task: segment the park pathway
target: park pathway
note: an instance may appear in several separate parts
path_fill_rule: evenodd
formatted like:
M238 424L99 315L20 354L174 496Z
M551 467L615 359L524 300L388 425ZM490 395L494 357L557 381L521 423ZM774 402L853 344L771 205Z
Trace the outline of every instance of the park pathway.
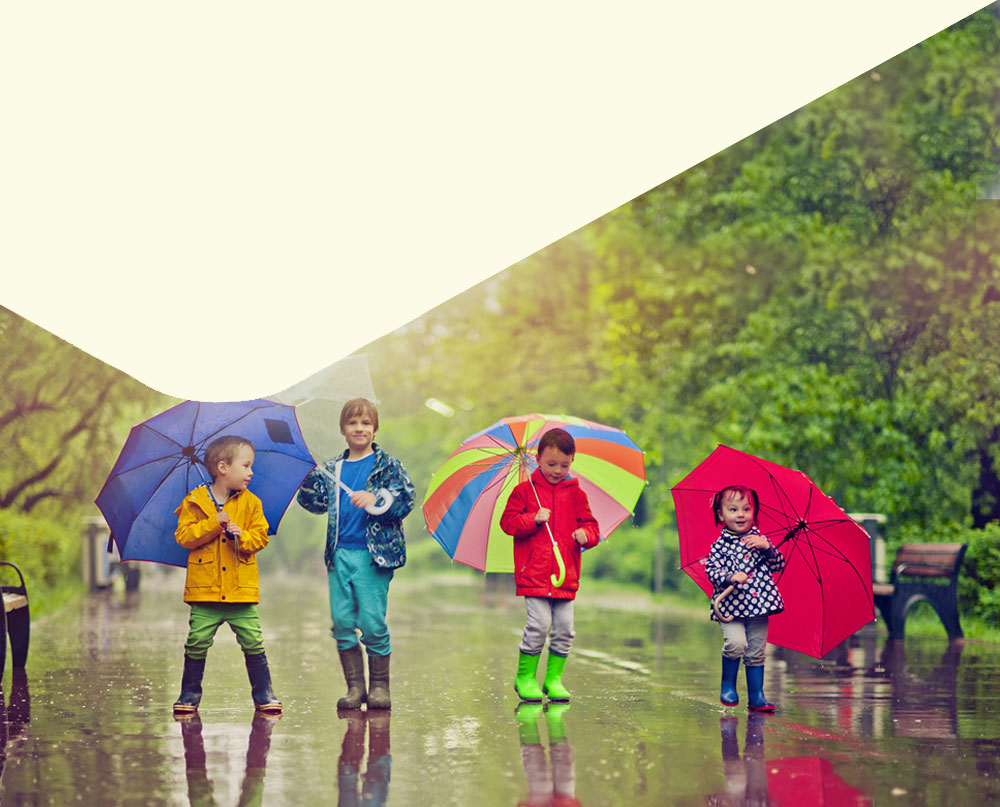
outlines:
M338 714L334 702L342 693L341 672L329 633L323 576L265 577L261 613L275 687L287 710L280 720L255 719L239 648L224 628L209 655L200 718L176 723L169 710L178 690L188 608L181 602L182 576L153 569L145 573L139 593L101 592L34 625L27 674L4 673L0 795L2 805L405 805L409 807L578 804L588 807L725 804L980 805L1000 800L1000 647L974 642L950 644L942 637L887 644L881 632L859 637L822 662L770 647L765 692L780 708L773 716L750 718L742 707L724 711L717 705L720 636L705 614L651 607L642 600L583 592L578 600L576 648L564 679L575 696L569 708L518 708L511 683L523 603L502 585L489 589L479 577L462 573L420 580L400 571L390 598L393 709L387 714Z

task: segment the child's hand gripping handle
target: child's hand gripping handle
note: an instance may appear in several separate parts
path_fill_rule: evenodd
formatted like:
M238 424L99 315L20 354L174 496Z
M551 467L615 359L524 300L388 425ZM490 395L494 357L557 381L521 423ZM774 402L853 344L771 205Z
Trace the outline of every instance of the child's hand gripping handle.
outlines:
M731 622L736 617L732 616L725 616L721 613L720 604L723 600L730 595L736 586L732 584L726 588L716 597L712 599L712 606L716 616L721 622Z
M383 489L375 493L375 503L362 508L367 512L373 515L380 515L388 511L392 503L392 497L387 490ZM317 465L315 469L325 476L342 490L349 496L356 492L351 489L335 475L322 465Z

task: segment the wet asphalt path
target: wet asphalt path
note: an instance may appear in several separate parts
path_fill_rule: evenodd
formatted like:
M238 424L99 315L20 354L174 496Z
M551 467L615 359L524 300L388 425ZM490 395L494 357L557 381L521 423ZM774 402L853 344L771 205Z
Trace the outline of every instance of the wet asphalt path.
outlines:
M577 641L564 678L574 697L569 708L518 708L511 684L524 605L504 585L490 591L481 578L461 573L422 581L403 572L391 584L392 708L390 714L336 713L343 682L328 625L325 579L320 575L263 579L262 623L276 692L286 706L281 720L255 719L240 650L224 628L209 655L200 718L176 723L169 709L178 692L188 608L181 602L182 576L145 573L139 593L103 592L34 625L26 675L4 672L2 805L506 805L821 804L980 805L1000 798L1000 647L931 637L889 645L879 631L857 638L822 662L770 647L765 692L780 707L776 715L750 719L742 707L723 711L717 704L720 635L704 614L646 607L645 599L581 594L577 606Z

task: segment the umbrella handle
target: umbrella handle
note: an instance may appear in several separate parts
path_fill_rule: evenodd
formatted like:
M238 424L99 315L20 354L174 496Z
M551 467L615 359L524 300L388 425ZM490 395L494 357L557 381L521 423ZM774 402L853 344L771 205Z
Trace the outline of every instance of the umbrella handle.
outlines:
M558 569L558 575L550 575L550 581L556 588L561 587L565 580L566 570L565 564L562 557L549 524L545 522L546 528L549 534ZM541 504L540 499L533 483L529 477L529 483L534 494L539 508L541 508Z
M553 539L552 546L559 572L558 575L550 575L550 580L555 587L561 587L565 579L566 571L565 564L557 546Z
M712 606L716 616L721 622L731 622L736 617L732 616L725 617L720 610L720 603L734 590L735 586L734 585L730 585L725 589L716 597L712 601Z
M376 493L376 503L363 508L369 513L373 515L380 515L388 511L392 502L392 498L388 491L383 488ZM334 483L349 496L356 492L351 489L342 481L322 465L317 465L315 469L327 477L330 481Z

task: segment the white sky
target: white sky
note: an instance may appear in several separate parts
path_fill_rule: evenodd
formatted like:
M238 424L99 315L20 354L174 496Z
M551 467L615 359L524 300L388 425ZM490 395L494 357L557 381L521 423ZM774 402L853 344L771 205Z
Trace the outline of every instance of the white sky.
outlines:
M526 2L476 3L195 2L151 3L57 0L3 5L0 19L0 303L166 394L205 400L244 400L283 389L987 4L980 0L847 0L837 4L794 1L689 3Z

